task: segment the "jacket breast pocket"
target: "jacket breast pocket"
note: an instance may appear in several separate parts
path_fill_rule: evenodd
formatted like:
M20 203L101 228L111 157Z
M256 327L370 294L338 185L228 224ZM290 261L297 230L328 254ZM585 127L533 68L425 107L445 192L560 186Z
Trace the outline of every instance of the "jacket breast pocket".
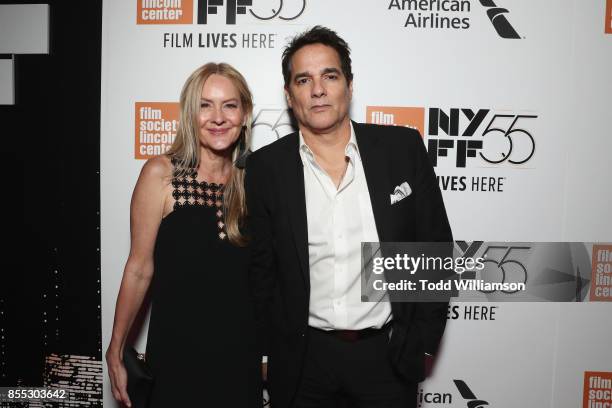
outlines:
M392 209L403 208L410 206L414 204L414 197L411 195L404 197L397 201L396 201L392 204L390 204Z
M405 240L406 234L414 228L415 206L415 201L412 196L408 196L390 206L389 211L392 219L393 231L393 235L398 237L400 241Z

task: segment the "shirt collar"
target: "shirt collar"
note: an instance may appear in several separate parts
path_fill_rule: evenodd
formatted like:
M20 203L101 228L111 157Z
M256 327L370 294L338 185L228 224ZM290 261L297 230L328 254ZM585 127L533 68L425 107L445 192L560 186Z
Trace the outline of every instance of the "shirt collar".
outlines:
M360 154L352 122L350 122L350 137L348 142L345 148L345 154L352 159L360 158ZM299 152L303 162L304 160L304 155L311 159L314 159L314 155L312 151L309 147L305 142L301 131L299 131Z

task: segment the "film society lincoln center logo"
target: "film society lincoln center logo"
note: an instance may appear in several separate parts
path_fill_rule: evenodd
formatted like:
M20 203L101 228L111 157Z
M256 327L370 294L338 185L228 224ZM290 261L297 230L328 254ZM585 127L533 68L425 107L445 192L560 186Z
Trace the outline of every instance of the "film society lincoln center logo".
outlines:
M583 408L608 408L612 407L612 372L600 372L586 371L584 375L583 402Z
M179 119L179 103L175 102L136 102L135 107L135 159L147 159L165 153L171 146L176 136Z
M606 0L605 25L605 33L610 34L612 34L612 0Z
M592 276L590 292L590 301L612 301L612 245L594 245L592 253ZM612 403L609 407L612 408Z
M247 16L252 19L267 21L275 19L286 21L296 20L304 11L306 7L306 0L279 0L275 1L265 0L137 0L137 24L194 24L194 15L198 24L207 24L213 21L233 25L238 23L241 16Z

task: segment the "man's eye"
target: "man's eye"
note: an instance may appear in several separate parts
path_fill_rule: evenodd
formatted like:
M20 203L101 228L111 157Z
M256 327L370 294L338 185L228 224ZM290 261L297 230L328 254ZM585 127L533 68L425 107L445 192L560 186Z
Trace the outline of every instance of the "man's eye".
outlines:
M298 85L302 85L307 83L308 82L308 78L300 78L296 80L296 82Z
M326 77L328 79L334 80L338 78L338 75L336 74L327 74Z

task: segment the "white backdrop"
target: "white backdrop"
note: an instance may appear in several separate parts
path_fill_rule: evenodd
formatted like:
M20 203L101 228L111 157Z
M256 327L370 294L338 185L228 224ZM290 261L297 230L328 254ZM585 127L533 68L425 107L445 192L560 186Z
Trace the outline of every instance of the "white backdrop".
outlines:
M351 1L347 0L255 0L235 17L236 24L228 23L226 0L203 24L198 24L199 1L105 0L103 9L101 162L102 192L102 298L103 344L109 345L116 296L129 247L129 199L141 165L139 135L140 107L160 108L162 119L171 120L183 81L197 67L208 61L228 61L244 74L253 92L256 106L255 148L286 134L280 55L287 38L316 24L328 26L345 38L352 48L354 78L353 119L403 125L419 127L428 146L441 139L453 144L445 156L438 155L436 168L456 240L535 241L612 241L612 190L610 186L612 141L610 121L612 86L612 34L605 34L606 0L494 0L507 11L493 20L498 24L505 16L519 38L501 38L486 13L495 7L483 7L484 0L423 2L434 11L413 9L419 2L384 0ZM611 372L612 316L609 303L557 304L486 304L495 308L494 321L465 318L466 309L474 304L458 304L451 316L434 376L423 383L422 407L467 407L453 380L462 380L477 398L497 407L581 407L585 371ZM143 20L143 6L176 5L186 23ZM410 14L418 21L419 15L459 19L461 28L444 28L405 26ZM472 142L475 155L457 164L460 143ZM488 183L494 177L493 191L474 191L472 181ZM436 11L436 4L463 4L464 11ZM431 117L449 115L450 127L430 125ZM114 407L106 379L104 403ZM144 350L146 323L137 345ZM271 9L280 13L269 21L255 18L273 15Z

